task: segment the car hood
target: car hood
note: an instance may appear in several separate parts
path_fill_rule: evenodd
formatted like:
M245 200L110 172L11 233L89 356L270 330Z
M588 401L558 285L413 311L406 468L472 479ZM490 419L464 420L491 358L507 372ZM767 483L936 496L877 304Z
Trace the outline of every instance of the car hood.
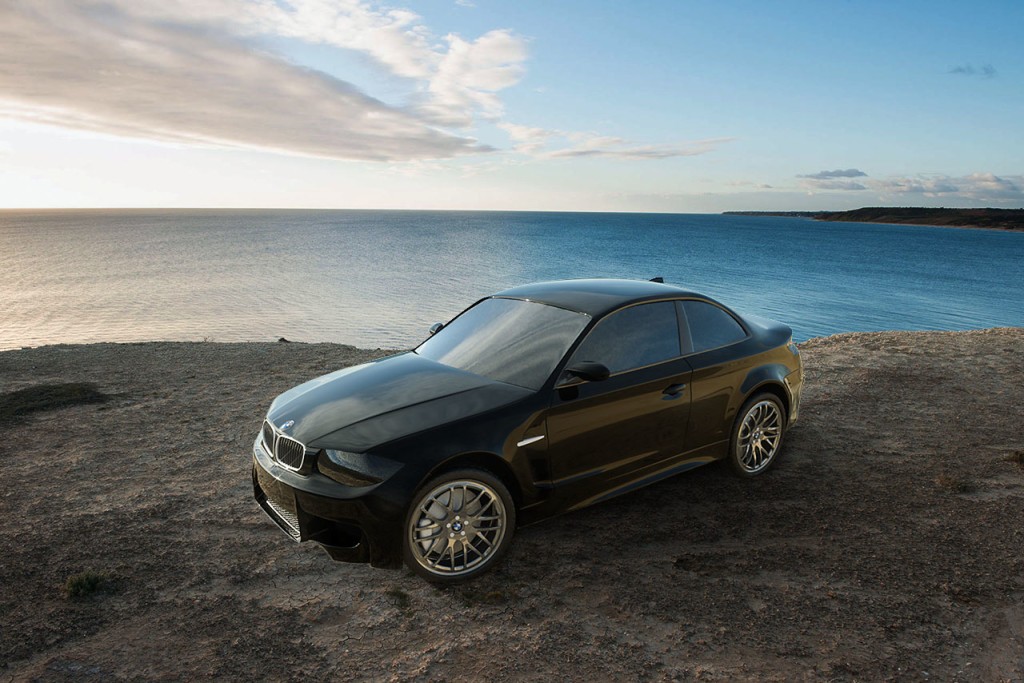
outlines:
M295 422L285 433L308 446L363 452L385 442L502 406L530 395L530 390L492 380L429 360L410 352L342 370L312 380L283 393L273 401L267 417L277 428L290 421Z

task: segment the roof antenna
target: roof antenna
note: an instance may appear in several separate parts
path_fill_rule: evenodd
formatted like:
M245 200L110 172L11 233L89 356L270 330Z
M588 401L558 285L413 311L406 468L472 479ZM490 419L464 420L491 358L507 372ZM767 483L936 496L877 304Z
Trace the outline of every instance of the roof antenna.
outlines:
M664 278L660 276L649 279L651 282L660 283L664 283Z

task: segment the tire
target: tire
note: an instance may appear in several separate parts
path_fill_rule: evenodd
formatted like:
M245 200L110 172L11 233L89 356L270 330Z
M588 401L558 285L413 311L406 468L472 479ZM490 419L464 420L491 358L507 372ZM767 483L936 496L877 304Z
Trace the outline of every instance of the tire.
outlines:
M786 410L778 397L770 393L761 393L749 399L742 407L733 426L727 459L732 470L737 475L743 477L754 477L762 474L770 468L778 458L784 441L786 421Z
M415 495L408 511L403 529L403 555L406 565L414 572L430 582L448 584L459 583L483 574L498 564L510 546L515 528L516 512L514 502L507 488L498 478L486 471L473 469L461 469L442 474L426 483Z

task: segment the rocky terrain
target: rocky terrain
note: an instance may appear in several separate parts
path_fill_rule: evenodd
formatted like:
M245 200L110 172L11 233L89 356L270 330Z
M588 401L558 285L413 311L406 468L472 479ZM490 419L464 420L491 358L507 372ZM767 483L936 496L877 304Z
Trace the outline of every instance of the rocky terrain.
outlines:
M0 680L192 680L215 677L231 680L854 680L1021 681L1024 677L1024 449L1020 406L1024 405L1024 328L970 332L846 334L803 343L807 385L801 416L774 471L744 482L714 464L600 505L518 531L511 553L497 570L463 587L439 589L401 571L334 563L314 545L295 545L264 516L251 497L250 447L271 397L306 378L384 354L339 345L166 343L59 346L0 352L0 502ZM60 382L93 385L100 397L53 410L21 411L19 390Z

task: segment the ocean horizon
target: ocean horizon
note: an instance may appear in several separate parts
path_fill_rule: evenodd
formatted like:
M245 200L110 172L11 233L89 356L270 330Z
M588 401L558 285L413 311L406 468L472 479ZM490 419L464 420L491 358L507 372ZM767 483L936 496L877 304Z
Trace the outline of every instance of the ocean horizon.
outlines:
M370 348L408 348L424 338L430 323L448 320L477 299L504 288L539 280L591 277L664 278L666 282L709 295L739 311L775 318L792 326L796 340L842 332L892 330L952 330L1024 325L1024 233L930 226L816 222L806 218L694 214L471 211L236 209L54 209L0 211L0 294L3 298L0 350L57 343L164 341L264 341L335 342Z

